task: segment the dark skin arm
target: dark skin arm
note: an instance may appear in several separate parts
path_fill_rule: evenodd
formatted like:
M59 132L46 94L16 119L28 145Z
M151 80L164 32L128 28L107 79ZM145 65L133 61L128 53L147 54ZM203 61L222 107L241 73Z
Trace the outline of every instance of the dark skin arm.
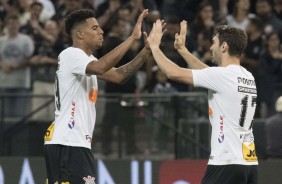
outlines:
M143 33L144 37L145 47L143 48L133 60L126 64L118 68L114 68L114 67L107 72L103 75L97 75L98 79L100 79L115 83L122 84L126 82L132 75L136 73L136 72L144 63L149 57L151 54L151 50L149 44L147 40L147 36L146 32ZM164 31L165 24L164 21L161 21L162 31ZM152 31L150 34L151 35Z
M88 64L86 70L86 74L103 75L115 66L121 59L124 55L130 48L134 42L134 41L139 40L142 34L141 30L142 22L145 17L148 13L148 10L144 10L139 17L131 36L117 47L104 56L99 59L98 61L93 61Z
M116 83L122 84L126 82L132 75L136 73L136 72L144 63L147 59L151 53L151 51L149 48L145 47L144 47L134 59L128 63L118 68L111 68L109 71L102 75L97 75L98 79L100 79L111 82Z

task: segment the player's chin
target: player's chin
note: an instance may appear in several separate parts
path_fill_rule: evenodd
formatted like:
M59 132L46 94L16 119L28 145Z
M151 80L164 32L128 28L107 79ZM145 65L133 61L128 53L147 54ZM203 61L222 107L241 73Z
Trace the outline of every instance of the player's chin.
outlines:
M96 45L96 49L98 49L102 48L103 44L101 43Z

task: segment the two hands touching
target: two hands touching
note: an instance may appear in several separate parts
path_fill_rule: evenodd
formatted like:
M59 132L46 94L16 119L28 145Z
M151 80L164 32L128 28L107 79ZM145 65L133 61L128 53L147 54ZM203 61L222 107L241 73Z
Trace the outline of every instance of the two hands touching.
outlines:
M166 30L164 29L165 27L165 22L162 20L157 20L153 25L153 27L148 37L147 38L147 34L145 32L144 34L146 41L146 43L145 41L147 47L150 47L151 50L158 48L159 48L161 41L162 37ZM184 19L180 24L180 33L176 33L175 35L174 48L177 50L185 48L185 44L187 31L187 23Z
M159 20L159 19L153 24L153 28L148 36L146 32L143 32L144 40L145 44L145 48L149 49L153 50L151 49L159 48L161 41L162 37L166 30L165 28L166 22L165 24L164 20ZM187 31L187 21L183 20L180 24L180 33L176 33L175 37L174 48L177 50L185 48L185 44ZM148 9L145 9L139 16L131 35L131 37L135 40L139 40L141 37L142 33L141 29L143 20L148 14Z
M180 67L168 58L165 55L160 49L160 45L161 41L163 35L166 30L164 30L165 25L164 21L158 20L153 24L153 27L147 39L147 44L150 48L155 61L159 67L168 78L172 80L186 84L193 84L193 82L192 71L185 68ZM187 22L183 20L180 24L180 33L176 33L175 36L174 47L184 59L188 64L190 59L191 60L195 61L195 59L193 55L189 52L185 46L186 37L187 29ZM199 63L198 61L195 63Z

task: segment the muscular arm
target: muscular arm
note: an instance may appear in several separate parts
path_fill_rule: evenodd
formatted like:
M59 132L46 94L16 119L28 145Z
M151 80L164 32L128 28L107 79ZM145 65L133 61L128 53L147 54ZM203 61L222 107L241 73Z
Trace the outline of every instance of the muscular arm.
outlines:
M182 56L188 65L193 69L202 69L208 67L209 67L209 66L202 62L197 58L190 52L188 50L185 46L184 48L180 47L182 48L177 49L178 53Z
M193 75L191 70L190 69L182 68L177 65L167 58L164 54L160 49L159 47L160 45L161 39L163 35L162 21L158 20L153 24L153 26L152 30L147 40L149 46L150 46L153 56L159 67L168 78L172 80L186 84L193 84Z
M122 43L114 49L104 56L97 61L93 61L88 64L86 68L86 74L102 75L116 65L133 44L135 40L138 40L141 36L142 32L141 31L142 22L148 13L148 10L144 10L140 15L135 26L133 31L130 37L128 38Z
M86 70L86 74L102 75L112 68L112 67L116 65L129 49L133 43L134 42L134 38L133 37L129 37L129 38L114 49L104 56L102 57L97 61L93 61L88 64Z
M149 56L151 52L150 49L144 48L139 52L139 53L133 60L126 64L117 68L113 68L109 70L109 71L102 75L97 75L98 79L100 79L115 83L123 84L124 83L140 68L147 59Z
M187 32L187 23L186 21L182 21L180 24L180 33L176 33L175 38L174 46L175 48L178 52L184 59L189 66L193 69L202 69L208 67L208 65L207 65L202 62L197 58L190 52L188 50L185 45Z
M190 69L182 68L177 65L167 58L160 49L161 48L158 47L154 48L150 48L152 49L152 53L155 60L160 68L169 79L183 83L188 84L193 84L193 77L192 72Z

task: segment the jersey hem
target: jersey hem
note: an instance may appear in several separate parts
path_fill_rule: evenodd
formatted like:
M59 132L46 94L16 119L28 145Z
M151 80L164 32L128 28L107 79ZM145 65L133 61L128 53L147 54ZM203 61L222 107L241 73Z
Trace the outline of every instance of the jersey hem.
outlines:
M45 140L44 145L53 144L58 144L66 146L77 147L82 147L86 148L91 149L91 146L82 144L68 143L59 142L55 141L49 142L51 141L46 141Z
M258 165L258 162L224 162L218 163L212 162L208 162L208 165Z

